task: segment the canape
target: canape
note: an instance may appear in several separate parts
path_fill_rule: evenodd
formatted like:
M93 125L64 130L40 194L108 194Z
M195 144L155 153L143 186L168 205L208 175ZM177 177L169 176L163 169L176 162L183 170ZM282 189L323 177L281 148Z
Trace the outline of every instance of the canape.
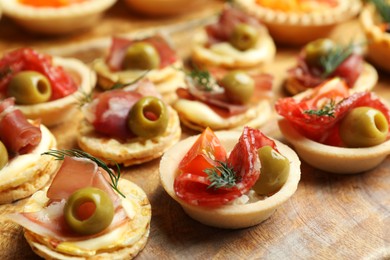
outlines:
M249 227L260 223L270 217L275 210L292 196L296 190L300 179L300 161L294 151L280 142L269 138L262 134L259 130L245 127L242 133L235 131L222 131L213 133L208 127L201 135L190 137L179 142L164 154L160 163L160 177L162 185L168 194L181 205L185 212L191 217L204 224L216 227L233 229Z
M311 0L307 1L293 0L287 1L253 0L235 0L235 3L246 12L260 19L267 27L274 40L278 43L288 45L301 45L319 38L328 37L335 25L348 20L357 15L361 9L362 5L361 1L357 0L339 0L323 1Z
M178 89L177 94L179 98L172 104L173 108L178 112L181 122L186 126L194 130L201 131L208 127L214 130L222 130L237 129L241 130L244 125L255 127L259 127L265 123L271 116L271 101L273 96L272 87L273 77L269 74L249 72L239 70L227 71L218 69L212 71L196 69L189 72L186 77L187 87Z
M112 40L112 44L105 59L101 58L97 59L93 64L93 68L96 72L98 77L98 85L105 90L109 89L116 84L128 84L135 81L141 77L145 77L152 81L166 102L170 103L176 99L175 89L179 86L184 86L184 81L183 64L166 37L159 35L138 39L133 39L114 37Z
M316 87L323 82L334 77L339 77L346 81L348 86L355 91L363 91L370 90L376 85L378 78L378 74L374 67L368 63L364 61L361 44L353 43L346 45L339 44L330 39L317 39L304 46L297 57L297 65L290 69L284 86L288 93L294 95L307 89Z
M82 0L68 1L48 0L44 1L24 0L0 0L4 15L8 16L25 29L30 31L44 34L55 35L66 34L75 32L92 27L97 24L104 11L113 5L117 0Z
M0 102L0 193L0 204L10 203L17 200L27 197L45 186L50 182L58 164L53 158L41 157L41 153L45 152L49 149L56 148L56 139L46 127L37 121L28 121L24 115L14 105L14 100L10 98Z
M365 35L367 40L367 51L368 59L376 66L388 72L390 71L390 64L387 62L390 58L390 41L389 28L390 18L388 12L390 5L386 1L378 0L367 4L364 8L360 15L360 21ZM372 4L376 2L376 5Z
M71 58L52 57L46 54L43 54L29 48L22 48L6 53L0 61L0 72L2 76L0 83L0 98L15 97L16 106L30 119L40 119L43 124L47 126L53 126L61 123L67 120L72 116L76 110L78 101L84 95L81 93L90 93L95 85L96 79L95 73L79 60Z
M352 92L341 79L335 78L315 88L293 97L279 99L275 104L276 110L284 118L279 120L279 126L282 133L288 142L292 144L300 157L309 164L319 169L333 173L352 174L371 170L382 162L390 153L389 127L390 117L389 107L372 92Z
M119 166L116 173L105 164L90 155L78 150L50 150L41 157L52 157L63 161L52 182L50 187L35 193L25 204L23 212L8 214L8 219L22 226L26 240L36 254L46 259L130 259L134 257L144 248L149 235L151 215L151 207L146 195L142 189L132 182L120 178Z
M127 166L138 164L152 160L159 157L168 149L180 139L181 134L180 121L176 111L164 102L152 83L147 79L143 79L122 89L115 89L100 93L90 102L85 104L82 109L86 118L79 124L77 139L80 148L110 164L114 160L118 163Z
M206 26L198 31L194 36L194 41L191 56L192 61L199 67L204 68L218 67L229 69L255 69L264 64L273 60L276 52L276 48L272 39L269 35L265 26L260 23L257 19L252 17L236 8L226 5L219 17L217 22Z

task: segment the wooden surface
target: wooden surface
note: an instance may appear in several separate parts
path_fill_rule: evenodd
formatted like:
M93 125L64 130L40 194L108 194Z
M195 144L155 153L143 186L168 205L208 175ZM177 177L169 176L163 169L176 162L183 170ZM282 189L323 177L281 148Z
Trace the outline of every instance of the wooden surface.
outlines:
M137 259L313 259L381 259L390 258L390 159L386 160L374 170L356 175L335 175L314 169L303 162L301 180L297 191L291 199L284 204L266 221L255 227L238 230L224 230L205 226L189 218L177 203L168 196L160 185L158 169L159 159L139 166L123 168L123 177L132 180L144 189L150 200L152 207L152 217L150 237L145 249L138 255ZM103 38L112 33L130 33L141 29L138 25L149 30L157 25L172 33L173 40L183 58L188 57L188 45L192 32L186 24L196 22L193 18L203 18L213 14L220 3L211 0L207 8L183 16L161 20L142 19L131 14L119 3L109 12L101 26L103 30L96 28L92 31L60 39L48 39L25 34L7 19L0 21L0 53L10 48L29 45L54 53L62 53L67 56L73 56L89 62L105 51L101 50L109 40ZM20 227L0 218L0 259L39 259L31 250L25 241ZM278 96L282 95L281 88L286 69L294 65L294 58L299 49L278 48L278 52L274 62L263 69L275 76L274 89ZM60 149L76 147L75 133L78 121L82 118L80 113L73 121L51 129L57 138ZM360 36L360 30L357 21L352 21L337 28L333 35L337 39L346 40L345 35ZM373 90L390 102L390 76L380 72L380 83ZM274 119L261 128L265 133L282 140ZM9 205L0 206L0 216L21 209L25 200ZM194 133L184 129L183 137ZM109 27L113 25L118 26L114 32ZM78 45L82 51L78 51Z

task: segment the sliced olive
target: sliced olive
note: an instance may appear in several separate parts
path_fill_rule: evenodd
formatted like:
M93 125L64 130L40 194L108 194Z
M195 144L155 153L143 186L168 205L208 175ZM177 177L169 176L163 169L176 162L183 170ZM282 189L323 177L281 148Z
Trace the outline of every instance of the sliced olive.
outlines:
M240 104L244 104L248 103L253 95L255 87L255 83L251 76L246 73L242 71L233 71L226 74L219 83L225 89L225 93L228 99L233 103Z
M0 170L8 163L8 159L9 159L7 150L4 144L0 140Z
M32 71L21 71L14 76L9 83L7 91L9 96L15 97L15 102L18 104L25 104L23 105L35 104L45 102L49 100L52 92L50 83L46 76L38 72Z
M256 43L258 39L259 35L259 34L256 28L250 25L244 23L240 23L234 27L233 31L230 36L229 40L230 44L236 48L237 49L243 51L247 50L253 47Z
M369 107L359 107L351 110L345 117L342 121L340 125L339 133L342 140L348 148L349 147L353 148L360 147L368 147L377 145L383 143L386 139L388 134L389 128L388 122L384 114L380 111L376 109Z
M69 198L64 207L64 218L69 227L75 232L82 235L89 235L96 234L102 231L110 225L113 219L114 213L114 206L108 194L100 189L92 187L85 187L87 188L82 188L74 192Z
M155 48L150 44L143 42L137 42L128 47L123 63L123 69L131 69L146 70L155 69L160 66L160 58L159 54Z
M289 160L277 152L270 146L262 146L258 151L258 155L261 163L260 176L254 186L252 187L255 192L260 195L269 195L274 193L278 191L285 183L288 177L290 166Z
M129 112L127 121L129 129L135 134L140 137L149 138L157 136L163 133L167 127L169 117L167 108L163 101L155 97L150 96L141 98L137 103L136 102Z
M335 46L334 42L332 40L328 39L318 39L314 41L309 43L304 47L305 59L306 63L310 66L321 66L320 61L321 57L322 57L331 51Z

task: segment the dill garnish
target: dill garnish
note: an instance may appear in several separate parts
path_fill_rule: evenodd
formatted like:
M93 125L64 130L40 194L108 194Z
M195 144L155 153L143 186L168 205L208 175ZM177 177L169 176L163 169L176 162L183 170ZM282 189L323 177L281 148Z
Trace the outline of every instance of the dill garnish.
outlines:
M205 70L201 70L197 68L195 68L195 69L189 72L188 75L191 79L193 79L198 87L200 87L201 90L208 91L212 91L215 83L215 81L209 71Z
M80 108L84 105L89 103L92 102L93 98L93 94L92 92L88 93L84 91L80 91L81 96L82 97L78 98L78 105Z
M211 188L218 189L223 187L227 188L231 188L235 186L237 178L234 169L226 163L224 162L219 162L219 166L212 168L205 169L204 171L208 176L208 180L212 183L206 188Z
M335 47L325 55L320 58L320 64L324 70L321 76L322 78L326 78L333 73L338 66L352 54L355 48L354 44L351 43L346 46L337 46Z
M305 110L304 112L305 114L321 116L336 117L334 116L335 110L335 106L336 104L334 100L332 98L329 103L325 105L320 109L316 110Z
M384 0L371 0L371 1L375 6L382 19L387 23L390 23L390 5Z
M121 175L119 166L116 162L115 164L117 168L117 174L113 171L101 160L83 151L77 149L73 149L55 150L50 149L49 151L42 153L42 155L50 155L56 158L56 160L64 160L65 156L75 157L80 158L84 158L89 159L96 163L98 166L102 168L108 173L111 180L111 184L110 184L113 189L125 199L125 195L118 189L118 182L120 178L120 174Z
M140 80L144 78L147 74L148 72L149 74L150 70L146 70L145 72L138 77L133 80L133 81L125 83L118 83L118 82L116 83L110 88L107 90L111 90L123 88L125 87L136 83Z

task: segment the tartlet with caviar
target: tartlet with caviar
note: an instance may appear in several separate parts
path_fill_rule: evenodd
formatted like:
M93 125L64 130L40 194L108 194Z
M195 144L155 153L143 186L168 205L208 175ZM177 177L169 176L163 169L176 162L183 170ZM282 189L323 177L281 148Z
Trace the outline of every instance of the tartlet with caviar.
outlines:
M92 27L98 23L104 11L113 5L117 0L39 0L0 0L4 15L9 17L22 27L29 31L45 34L54 35L66 34L75 32Z
M257 129L245 127L241 133L237 131L228 131L214 132L208 128L200 135L190 137L180 142L164 154L160 163L160 176L162 185L168 194L181 205L186 213L196 220L204 224L216 227L233 229L249 227L260 223L271 216L276 209L293 195L297 188L300 177L300 161L294 151L287 146L266 136Z
M260 19L267 27L274 40L278 43L289 45L301 45L319 38L323 38L328 36L335 25L348 20L354 17L360 12L362 5L361 0L327 0L323 1L315 0L286 0L282 1L264 0L235 0L235 3L246 12Z
M216 130L242 129L244 125L250 126L255 128L259 127L267 121L271 115L271 101L273 96L272 89L273 77L268 74L252 72L248 72L240 70L225 71L220 69L211 71L198 69L195 69L187 73L186 80L187 84L186 88L180 88L176 91L179 98L171 105L178 112L181 122L186 126L194 130L202 131L207 127Z
M42 156L47 157L52 157L63 161L49 188L37 192L27 201L22 212L8 215L8 219L22 226L24 231L24 236L34 252L45 259L132 259L144 248L149 235L151 216L151 207L147 197L143 190L135 184L120 177L119 166L117 173L95 158L79 150L50 150Z
M141 79L137 83L117 89L106 91L98 94L89 102L85 104L82 108L85 118L79 125L77 140L81 149L105 161L109 164L114 160L118 163L126 166L143 163L159 157L168 149L180 139L181 134L180 121L176 111L162 100L161 96L157 91L152 82L147 79Z
M194 41L191 54L192 61L200 68L207 68L218 67L228 69L256 69L257 67L273 60L276 50L274 43L265 26L256 19L234 7L227 4L215 23L206 26L198 31L194 36Z
M390 66L388 62L390 58L390 36L389 32L390 16L390 5L388 2L381 0L370 1L373 3L368 3L364 8L360 15L360 21L365 35L367 40L367 55L369 60L376 66L386 71L390 71Z
M353 91L364 91L371 90L376 84L378 80L378 74L374 67L365 61L362 53L360 44L352 43L345 45L337 43L330 39L317 39L304 46L297 57L297 64L292 68L288 70L286 81L284 87L288 93L294 95L307 89L313 88L326 81L334 77L342 78Z
M13 98L4 99L0 104L0 204L9 203L29 196L46 185L50 182L58 164L53 158L45 157L40 157L41 153L48 151L46 150L56 148L56 139L46 127L37 121L28 121L21 111L15 107Z
M160 35L153 36L140 39L131 39L114 37L108 53L106 59L97 59L93 64L93 69L97 72L99 86L104 89L109 89L115 84L127 84L136 80L142 77L146 77L153 82L165 101L170 103L177 98L175 92L178 86L183 85L184 75L182 69L183 65L181 60L177 55L173 48L168 41L167 38Z
M43 124L47 126L52 126L64 122L76 111L78 101L82 95L81 93L90 93L95 85L96 79L96 74L83 63L77 59L56 57L41 53L29 48L22 48L6 53L0 60L0 98L13 97L18 108L30 119L40 119Z
M335 78L313 89L308 90L294 97L284 98L279 99L275 105L276 111L285 118L278 120L279 128L284 136L294 147L300 157L309 164L317 168L328 172L348 174L363 172L372 169L381 163L390 153L389 127L390 113L388 106L372 92L352 92L340 78Z

